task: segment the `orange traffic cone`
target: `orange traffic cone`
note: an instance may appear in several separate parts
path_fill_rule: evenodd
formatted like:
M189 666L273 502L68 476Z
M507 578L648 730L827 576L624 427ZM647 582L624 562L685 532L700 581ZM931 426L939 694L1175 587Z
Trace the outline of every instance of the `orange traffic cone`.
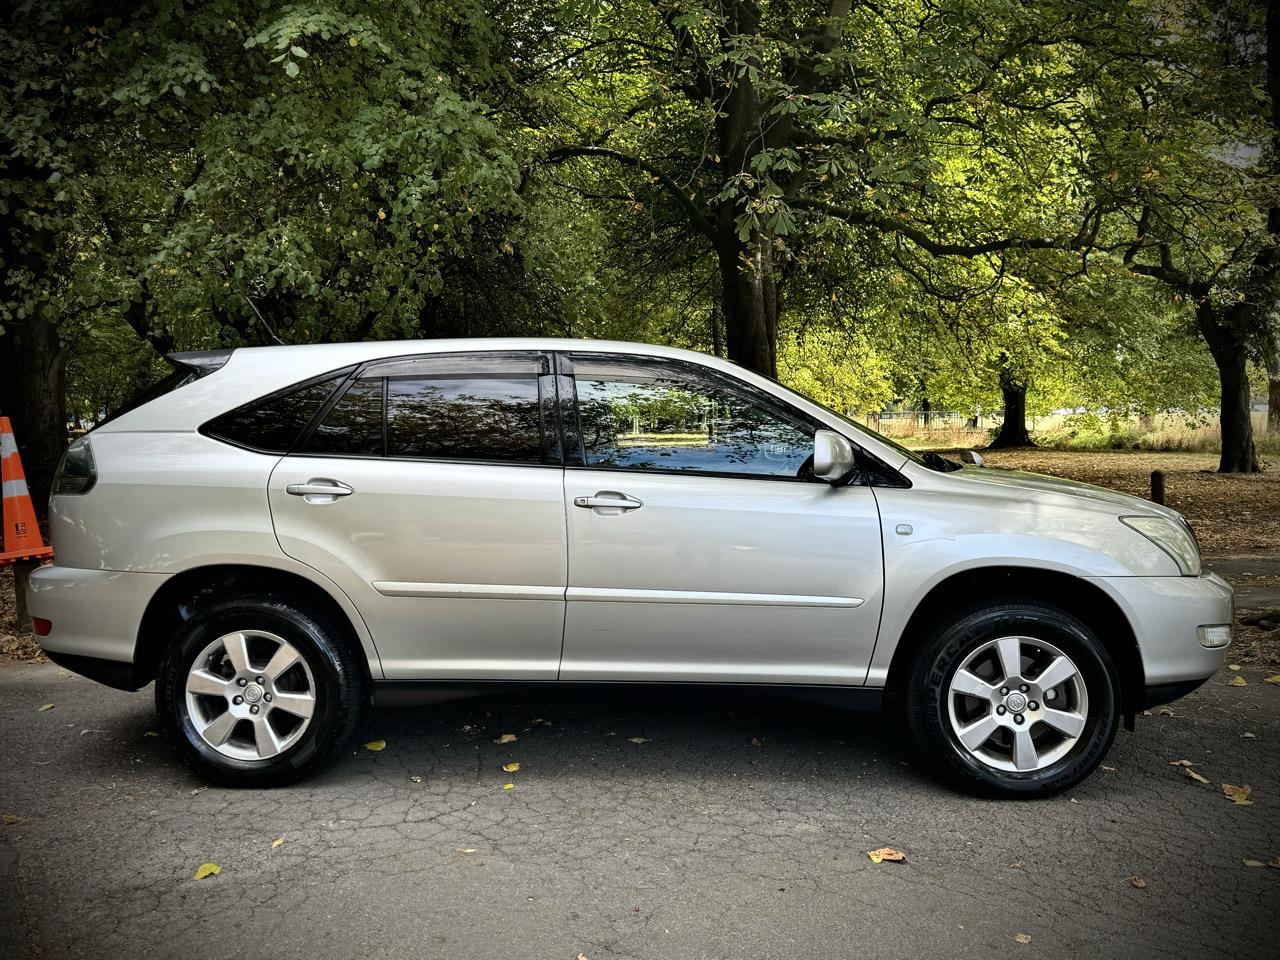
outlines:
M52 556L52 549L44 545L39 529L9 418L0 415L0 478L3 484L3 550L0 554L0 565L7 565L18 560L46 558Z

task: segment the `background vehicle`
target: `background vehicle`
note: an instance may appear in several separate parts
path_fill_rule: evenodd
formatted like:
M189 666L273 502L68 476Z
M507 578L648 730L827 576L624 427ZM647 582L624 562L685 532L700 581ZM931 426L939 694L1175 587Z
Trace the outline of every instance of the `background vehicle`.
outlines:
M157 711L180 754L210 779L237 784L280 784L313 768L345 743L366 700L429 700L516 682L758 683L878 705L888 692L936 769L970 790L1022 795L1047 794L1079 782L1105 755L1122 716L1193 690L1220 665L1231 633L1232 592L1222 580L1201 570L1197 544L1180 515L1161 506L1086 485L918 457L771 381L714 358L668 348L584 341L474 340L258 348L174 357L188 375L174 390L103 425L68 450L50 507L56 562L32 575L29 602L50 657L86 675L129 690L156 680Z

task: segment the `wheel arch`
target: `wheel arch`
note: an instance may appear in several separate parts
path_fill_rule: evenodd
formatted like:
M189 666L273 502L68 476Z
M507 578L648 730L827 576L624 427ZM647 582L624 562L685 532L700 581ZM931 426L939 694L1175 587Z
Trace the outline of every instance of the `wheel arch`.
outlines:
M897 700L910 668L911 657L929 631L961 608L970 608L982 600L1016 598L1054 606L1084 622L1100 637L1111 655L1120 677L1122 711L1130 715L1140 708L1144 698L1145 675L1137 637L1127 616L1117 602L1100 587L1086 579L1067 573L1040 568L992 566L969 569L955 573L936 584L919 600L898 639L886 675L886 690L891 700Z
M364 668L366 681L374 679L373 671L378 669L377 655L354 620L359 615L352 613L325 587L298 572L260 565L222 563L189 568L169 578L150 599L139 624L133 663L133 681L136 689L155 679L159 662L177 627L190 617L200 602L220 596L269 591L294 597L328 614L343 630L345 641L350 644Z

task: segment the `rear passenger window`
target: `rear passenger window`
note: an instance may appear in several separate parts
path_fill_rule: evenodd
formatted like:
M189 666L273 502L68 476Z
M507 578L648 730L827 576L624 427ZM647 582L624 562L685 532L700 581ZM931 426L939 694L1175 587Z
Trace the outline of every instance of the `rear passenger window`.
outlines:
M351 367L317 380L282 390L209 421L202 429L207 435L261 452L286 453L324 403L349 373Z
M451 375L443 373L439 376L388 377L386 398L387 452L391 456L534 463L543 463L543 432L536 375L484 374Z
M383 433L383 408L384 378L355 380L314 431L304 447L305 452L341 455L359 455L380 456L384 454Z

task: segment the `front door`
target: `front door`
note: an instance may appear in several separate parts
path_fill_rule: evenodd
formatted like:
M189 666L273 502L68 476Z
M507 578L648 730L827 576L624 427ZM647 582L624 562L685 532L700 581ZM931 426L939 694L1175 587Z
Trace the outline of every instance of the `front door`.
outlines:
M562 679L718 681L862 684L874 644L882 599L882 556L878 512L872 488L856 484L833 486L812 477L810 457L816 423L776 398L708 368L683 362L610 355L570 355L578 412L577 431L569 430L565 491L570 546Z
M357 373L298 451L281 459L269 481L269 501L279 543L286 554L320 571L349 595L367 622L388 679L555 679L560 658L566 577L566 552L561 465L552 409L555 393L544 354L441 354L369 364Z

